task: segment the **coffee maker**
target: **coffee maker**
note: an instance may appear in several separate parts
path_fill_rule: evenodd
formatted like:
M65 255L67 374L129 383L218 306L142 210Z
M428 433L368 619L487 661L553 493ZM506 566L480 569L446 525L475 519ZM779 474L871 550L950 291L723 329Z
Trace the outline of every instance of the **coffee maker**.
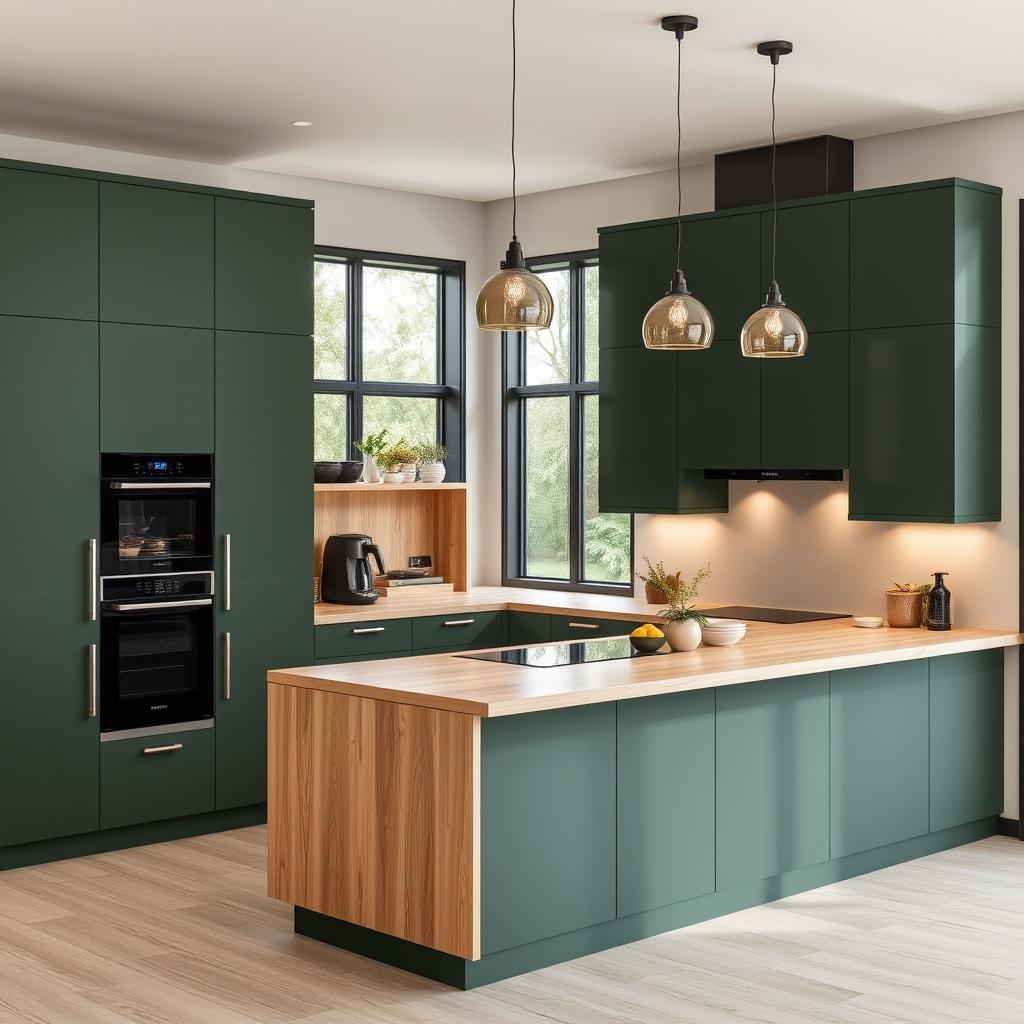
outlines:
M361 534L330 535L325 544L322 564L320 594L322 602L345 604L367 604L375 602L379 596L373 585L373 579L368 556L373 555L380 575L385 575L385 570L380 549L369 536Z

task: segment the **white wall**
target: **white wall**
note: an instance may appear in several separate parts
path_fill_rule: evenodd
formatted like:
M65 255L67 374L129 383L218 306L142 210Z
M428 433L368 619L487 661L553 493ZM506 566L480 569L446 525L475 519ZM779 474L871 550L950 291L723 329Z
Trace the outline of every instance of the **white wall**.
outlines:
M1018 625L1018 203L1024 191L1024 112L860 140L856 145L855 187L861 189L955 175L1003 186L1003 345L1002 520L999 524L960 526L853 523L848 521L846 484L731 483L730 514L697 517L639 516L636 521L636 552L689 572L709 560L714 572L703 596L715 601L884 613L883 589L894 580L924 581L933 570L948 570L957 622L1012 629ZM519 236L530 255L596 248L598 226L672 215L676 203L674 173L667 172L549 192L524 198L518 206ZM1006 814L1017 817L1017 651L1007 658L1006 719ZM713 209L713 167L705 164L684 171L684 206L687 213ZM508 237L509 203L488 203L486 225L488 258L498 260Z
M471 482L471 578L477 584L500 576L499 528L494 525L494 510L499 506L489 498L500 488L499 465L490 454L500 432L491 404L493 368L498 363L493 340L475 327L474 297L484 277L484 210L479 203L388 190L26 138L0 135L1 157L310 199L315 200L315 239L317 243L433 257L464 259L467 265L467 477Z

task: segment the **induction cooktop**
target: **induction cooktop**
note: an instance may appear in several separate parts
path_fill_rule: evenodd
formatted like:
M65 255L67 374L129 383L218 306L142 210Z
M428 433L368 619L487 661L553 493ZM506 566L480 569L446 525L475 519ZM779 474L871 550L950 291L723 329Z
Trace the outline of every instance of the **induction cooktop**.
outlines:
M552 667L633 658L657 657L661 653L645 654L634 651L627 637L613 637L573 643L560 643L487 652L457 655L463 658L496 662L527 667Z
M706 613L709 617L755 621L785 624L798 623L850 617L849 613L764 608L743 606L724 606L726 607L706 609Z

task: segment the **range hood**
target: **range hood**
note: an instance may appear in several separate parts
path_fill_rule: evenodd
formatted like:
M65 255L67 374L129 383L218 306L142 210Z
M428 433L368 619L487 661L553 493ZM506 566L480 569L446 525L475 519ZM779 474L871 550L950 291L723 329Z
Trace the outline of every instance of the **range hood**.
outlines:
M754 469L705 469L704 478L710 480L740 480L763 481L779 480L822 481L841 482L843 478L843 469L825 470L767 469L758 468Z

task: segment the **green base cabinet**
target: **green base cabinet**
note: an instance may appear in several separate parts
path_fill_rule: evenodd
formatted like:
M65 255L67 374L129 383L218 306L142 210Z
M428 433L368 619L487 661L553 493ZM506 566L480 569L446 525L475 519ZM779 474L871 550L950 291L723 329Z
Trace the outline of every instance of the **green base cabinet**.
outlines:
M534 644L545 644L551 642L551 617L547 614L508 610L507 615L507 634L506 638L508 646L524 646Z
M624 636L643 623L613 618L600 618L584 616L553 614L551 618L551 641L555 643L570 640L579 640L609 637Z
M851 669L831 674L830 728L831 740L831 856L835 859L928 833L929 827L929 661L917 660L867 668Z
M715 888L715 693L712 689L618 702L617 709L617 915L624 917L711 893Z
M829 860L829 675L825 673L719 688L716 719L716 887L721 890Z
M930 827L933 832L988 816L1001 814L1003 806L1003 758L1004 662L1003 651L999 649L934 658L930 662Z

